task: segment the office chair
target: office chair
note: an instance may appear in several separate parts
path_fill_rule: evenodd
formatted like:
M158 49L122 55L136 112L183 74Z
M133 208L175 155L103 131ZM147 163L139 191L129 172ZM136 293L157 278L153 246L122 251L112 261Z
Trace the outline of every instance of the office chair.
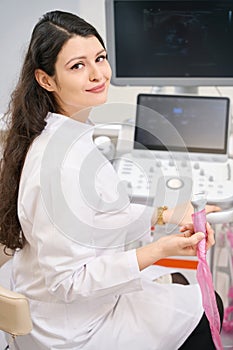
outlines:
M11 341L9 341L9 345L6 346L5 350L10 349L10 343L14 342L15 337L21 335L25 335L29 333L32 329L32 323L30 313L29 303L26 297L20 293L14 292L0 285L0 330L5 332L11 335ZM4 254L2 245L0 248L0 268L9 258Z

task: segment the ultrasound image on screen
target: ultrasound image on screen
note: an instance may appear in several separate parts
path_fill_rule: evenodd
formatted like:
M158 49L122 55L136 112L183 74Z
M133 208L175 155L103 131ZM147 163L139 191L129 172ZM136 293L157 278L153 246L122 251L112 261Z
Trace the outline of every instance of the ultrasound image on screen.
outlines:
M211 1L136 1L115 1L115 32L116 54L116 72L118 77L197 77L233 77L233 47L232 43L233 35L233 2L219 1Z
M147 148L153 150L163 150L184 151L183 144L189 152L226 154L229 108L229 98L175 96L171 95L162 95L140 94L138 98L135 133L135 141L134 148ZM170 130L169 125L170 123L177 132L177 134Z

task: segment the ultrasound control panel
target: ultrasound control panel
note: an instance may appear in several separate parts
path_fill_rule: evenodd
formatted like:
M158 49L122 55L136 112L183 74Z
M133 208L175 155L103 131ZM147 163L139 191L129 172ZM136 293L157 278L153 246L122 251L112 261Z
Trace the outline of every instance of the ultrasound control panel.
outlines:
M114 164L118 175L123 182L132 201L139 203L148 203L151 205L167 205L172 207L190 200L193 194L203 192L206 194L208 203L218 205L225 211L233 210L233 183L232 179L233 163L231 159L226 162L207 162L195 160L183 159L176 159L170 158L164 159L152 156L147 158L138 156L134 157L132 153L127 153L117 159Z

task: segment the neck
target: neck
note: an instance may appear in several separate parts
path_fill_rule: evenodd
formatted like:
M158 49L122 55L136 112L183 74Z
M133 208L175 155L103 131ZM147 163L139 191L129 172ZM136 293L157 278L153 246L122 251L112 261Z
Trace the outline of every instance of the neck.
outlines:
M86 123L87 120L89 116L91 109L92 108L88 108L86 109L80 110L80 111L75 113L71 116L70 116L71 118L80 122Z

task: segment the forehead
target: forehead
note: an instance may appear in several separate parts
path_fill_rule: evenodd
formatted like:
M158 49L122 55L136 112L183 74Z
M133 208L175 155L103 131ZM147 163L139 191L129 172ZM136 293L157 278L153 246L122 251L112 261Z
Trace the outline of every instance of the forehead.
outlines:
M100 42L95 36L83 37L76 35L68 40L63 46L59 54L58 55L58 60L66 61L73 57L83 57L94 56L103 49L104 49Z

